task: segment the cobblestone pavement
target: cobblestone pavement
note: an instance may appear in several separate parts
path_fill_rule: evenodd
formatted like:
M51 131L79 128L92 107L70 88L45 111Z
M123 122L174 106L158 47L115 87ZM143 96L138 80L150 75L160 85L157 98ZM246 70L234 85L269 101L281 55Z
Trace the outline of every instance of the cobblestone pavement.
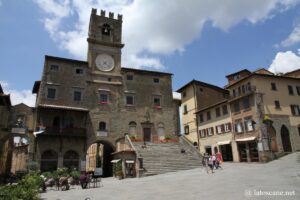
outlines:
M191 170L177 172L142 178L135 178L122 180L118 180L114 178L107 178L102 180L104 187L87 189L83 190L80 187L72 188L68 191L59 191L51 190L41 195L42 199L53 200L82 200L86 199L95 200L171 200L196 200L205 199L222 200L233 199L237 200L242 199L294 199L292 200L300 199L300 151L266 164L254 163L225 163L222 170L217 170L212 174L207 174L203 168L199 168Z

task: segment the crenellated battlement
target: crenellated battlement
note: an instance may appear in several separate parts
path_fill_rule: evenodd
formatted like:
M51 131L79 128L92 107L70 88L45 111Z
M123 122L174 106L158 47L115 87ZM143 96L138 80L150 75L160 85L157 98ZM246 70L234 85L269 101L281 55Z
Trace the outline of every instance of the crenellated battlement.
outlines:
M116 19L114 18L114 14L113 12L109 12L108 17L108 18L117 20L122 21L122 17L124 17L120 14L118 14ZM108 16L106 16L106 12L105 10L101 10L100 13L101 14L97 16L106 17ZM92 9L92 10L91 14L93 15L97 15L97 9L93 8Z

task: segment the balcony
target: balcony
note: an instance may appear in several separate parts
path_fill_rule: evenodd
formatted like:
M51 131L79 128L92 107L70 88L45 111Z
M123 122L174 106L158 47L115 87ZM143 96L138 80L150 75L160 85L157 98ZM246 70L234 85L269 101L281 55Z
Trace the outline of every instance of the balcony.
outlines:
M44 132L38 135L41 136L43 135L46 136L56 136L73 137L86 137L86 129L84 128L79 128L71 127L65 128L53 127L48 126L40 128L42 127L37 128L37 130L42 131Z
M238 90L236 90L236 94L235 95L231 94L230 97L230 98L229 102L234 101L238 99L242 98L246 96L248 96L255 93L256 91L256 86L247 86L243 92L241 89L241 92L238 92Z

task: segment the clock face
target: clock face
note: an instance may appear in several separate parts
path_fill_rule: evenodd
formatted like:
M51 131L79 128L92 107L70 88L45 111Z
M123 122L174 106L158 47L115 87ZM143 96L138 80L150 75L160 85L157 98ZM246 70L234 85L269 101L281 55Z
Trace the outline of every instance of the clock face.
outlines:
M113 57L107 54L99 54L96 58L95 63L98 69L102 71L111 71L114 67L114 61Z

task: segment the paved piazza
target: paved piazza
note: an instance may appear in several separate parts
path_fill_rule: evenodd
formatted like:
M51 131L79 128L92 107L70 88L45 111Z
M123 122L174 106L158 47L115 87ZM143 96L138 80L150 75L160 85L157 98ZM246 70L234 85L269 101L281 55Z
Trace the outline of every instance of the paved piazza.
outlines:
M103 179L104 187L87 189L83 190L78 187L74 188L69 191L59 191L51 190L46 193L42 194L42 199L61 200L83 200L87 198L94 200L149 200L190 200L211 199L215 200L240 199L300 199L300 151L266 164L252 163L224 163L224 170L218 170L213 174L209 174L202 168L142 178L127 179L119 181L114 178L109 178Z

